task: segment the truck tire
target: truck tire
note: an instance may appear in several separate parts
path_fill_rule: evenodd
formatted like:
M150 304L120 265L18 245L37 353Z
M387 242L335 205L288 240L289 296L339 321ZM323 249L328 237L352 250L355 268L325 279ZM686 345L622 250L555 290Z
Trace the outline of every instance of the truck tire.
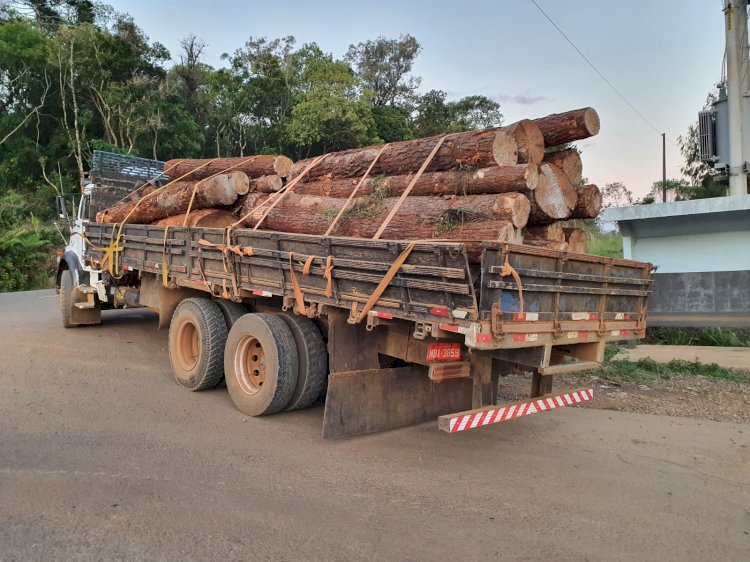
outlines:
M289 327L278 315L263 313L251 313L243 316L236 321L229 334L224 357L224 367L229 394L236 407L245 414L253 416L267 415L281 411L289 404L296 387L299 360L294 337Z
M74 285L72 272L68 269L66 269L61 272L60 281L60 287L58 299L62 319L63 327L68 328L74 327L75 325L71 323L71 310L73 306L73 295Z
M325 386L328 369L328 360L326 347L319 329L311 319L291 313L283 313L279 315L289 327L294 337L298 355L299 363L297 382L296 387L289 404L285 410L294 410L310 407L321 395Z
M192 391L206 390L215 387L223 377L223 356L228 332L224 316L216 303L206 298L189 298L182 301L177 307L172 317L169 332L169 355L174 377L179 385Z
M227 325L227 329L230 330L237 319L250 312L248 310L243 304L223 299L215 299L214 301L220 309L225 319Z

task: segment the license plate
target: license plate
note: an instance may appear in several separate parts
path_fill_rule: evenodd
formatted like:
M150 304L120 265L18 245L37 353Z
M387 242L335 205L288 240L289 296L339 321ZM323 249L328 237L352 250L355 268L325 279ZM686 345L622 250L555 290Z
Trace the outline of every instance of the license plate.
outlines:
M427 356L427 362L442 361L457 361L461 359L461 344L457 343L433 343L428 345Z

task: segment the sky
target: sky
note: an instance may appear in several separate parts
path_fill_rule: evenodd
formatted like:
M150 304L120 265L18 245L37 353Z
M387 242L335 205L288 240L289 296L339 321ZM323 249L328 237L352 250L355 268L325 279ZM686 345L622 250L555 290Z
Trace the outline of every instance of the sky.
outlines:
M610 82L652 125L645 123L573 49L530 0L410 1L381 0L376 3L353 0L260 2L249 0L108 0L117 11L129 13L152 40L162 42L176 58L180 40L192 32L207 43L206 63L222 67L221 55L239 49L249 37L295 37L299 45L313 41L336 57L342 57L350 44L382 36L393 38L408 33L416 37L423 47L412 73L423 78L420 90L443 89L451 100L474 94L485 95L499 102L507 124L525 118L533 118L587 106L595 107L601 117L600 135L580 142L586 178L601 186L619 180L640 197L662 176L662 132L666 133L667 177L680 177L681 158L676 140L698 116L707 95L720 79L724 47L723 14L720 0L631 0L624 2L584 0L536 0L542 8Z

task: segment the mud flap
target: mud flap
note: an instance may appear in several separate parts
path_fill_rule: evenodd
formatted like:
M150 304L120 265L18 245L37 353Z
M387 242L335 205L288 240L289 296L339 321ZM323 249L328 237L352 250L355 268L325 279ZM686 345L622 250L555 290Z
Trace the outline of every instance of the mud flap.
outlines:
M434 420L441 415L470 408L472 401L472 381L467 379L446 380L438 383L430 380L427 375L427 367L413 366L397 368L350 371L329 375L324 417L323 438L341 438L387 430Z

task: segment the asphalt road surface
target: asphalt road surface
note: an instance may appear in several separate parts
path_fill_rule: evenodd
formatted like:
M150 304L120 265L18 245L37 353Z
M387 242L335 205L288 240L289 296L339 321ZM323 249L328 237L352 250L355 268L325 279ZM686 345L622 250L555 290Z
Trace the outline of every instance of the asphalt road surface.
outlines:
M167 334L156 330L155 316L141 310L105 312L103 326L63 330L52 291L0 295L0 555L0 560L511 560L750 560L750 426L588 409L564 409L457 435L439 433L434 423L342 441L321 440L322 408L261 418L248 418L234 408L224 388L198 394L185 391L172 382L166 350Z

